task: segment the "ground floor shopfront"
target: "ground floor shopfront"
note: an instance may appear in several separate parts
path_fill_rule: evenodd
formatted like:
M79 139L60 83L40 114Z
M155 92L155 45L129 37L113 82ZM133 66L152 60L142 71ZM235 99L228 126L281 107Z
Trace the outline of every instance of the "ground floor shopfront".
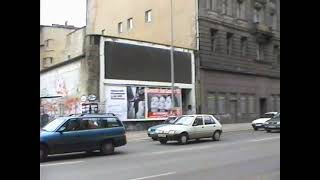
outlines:
M222 123L237 123L250 122L265 112L274 111L280 112L280 79L258 76L224 72L222 71L217 71L201 69L200 76L201 82L199 95L201 99L199 103L200 107L200 112L203 113L215 114L219 118Z

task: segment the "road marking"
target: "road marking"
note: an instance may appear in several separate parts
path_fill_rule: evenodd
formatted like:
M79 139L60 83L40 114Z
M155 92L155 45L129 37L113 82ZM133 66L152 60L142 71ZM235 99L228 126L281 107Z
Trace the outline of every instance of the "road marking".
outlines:
M74 161L72 162L68 162L58 163L44 164L40 165L41 167L48 166L50 166L63 165L70 164L83 163L85 161Z
M147 140L152 138L145 138L133 139L129 139L128 137L128 142L133 142Z
M279 137L275 137L267 138L259 139L251 140L251 142L255 142L269 140L276 139L280 139L280 135Z
M142 177L133 179L128 179L131 180L137 180L148 179L156 177L164 176L172 174L175 174L177 172L170 172L166 173L155 175Z

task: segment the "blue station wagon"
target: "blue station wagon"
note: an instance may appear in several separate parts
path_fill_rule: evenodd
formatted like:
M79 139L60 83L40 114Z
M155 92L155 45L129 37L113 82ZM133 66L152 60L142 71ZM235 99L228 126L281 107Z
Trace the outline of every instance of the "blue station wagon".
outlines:
M122 123L116 116L108 114L85 114L77 116L61 117L54 120L48 124L40 130L40 160L41 162L46 160L48 155L53 154L58 154L74 152L82 152L84 151L90 153L96 150L100 150L100 153L104 155L111 154L114 152L114 148L125 145L127 143L124 125Z

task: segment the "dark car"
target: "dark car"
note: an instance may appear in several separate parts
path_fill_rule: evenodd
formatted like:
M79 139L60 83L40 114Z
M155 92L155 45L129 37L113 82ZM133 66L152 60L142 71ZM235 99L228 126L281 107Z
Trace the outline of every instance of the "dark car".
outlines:
M175 120L176 122L177 117L175 116L171 116L169 117L161 124L154 126L150 127L148 130L148 136L152 138L153 140L157 140L158 137L156 132L155 132L157 128L172 124L174 124Z
M54 120L48 124L40 130L40 161L46 160L47 156L51 154L57 154L75 152L82 152L84 151L89 153L96 150L100 150L100 153L104 155L111 154L114 152L114 148L116 147L125 145L127 143L124 125L122 123L117 117L109 114L86 114L78 116L61 117Z
M280 112L278 115L269 120L264 124L265 128L265 129L267 132L271 132L273 130L280 130Z

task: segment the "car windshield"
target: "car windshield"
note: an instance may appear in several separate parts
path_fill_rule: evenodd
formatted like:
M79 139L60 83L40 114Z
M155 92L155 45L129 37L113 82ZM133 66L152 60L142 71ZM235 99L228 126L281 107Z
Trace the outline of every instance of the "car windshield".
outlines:
M270 118L274 117L274 114L268 113L269 114L264 114L260 117L263 118Z
M176 119L176 117L170 117L166 120L165 120L164 124L174 124L174 123Z
M192 116L183 116L179 118L178 118L176 122L173 124L178 125L191 125L193 123L194 117Z
M49 123L44 127L43 126L42 130L52 132L56 130L61 124L62 123L68 118L64 117L61 117L59 118L58 118L54 120Z

